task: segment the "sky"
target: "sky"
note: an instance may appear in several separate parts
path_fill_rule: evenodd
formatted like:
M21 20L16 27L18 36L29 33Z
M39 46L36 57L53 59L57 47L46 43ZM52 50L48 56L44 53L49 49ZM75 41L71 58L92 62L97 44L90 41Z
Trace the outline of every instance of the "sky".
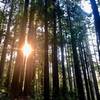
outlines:
M81 7L85 12L90 13L92 12L91 6L89 0L88 1L82 0L81 3Z
M4 4L0 2L0 9L3 9L1 8L5 5ZM0 1L1 1L2 0L0 0Z
M95 61L98 60L99 58L98 58L97 46L95 46L96 45L98 44L96 43L96 35L95 35L96 33L93 33L91 35L88 35L89 43L90 46L89 46L90 47L90 50L92 54L95 54L91 56L93 57L93 61ZM81 8L87 13L89 14L92 13L92 9L89 0L88 1L83 0L81 2ZM92 23L95 23L93 22L93 16L90 19ZM90 31L86 31L90 33ZM93 45L94 45L94 46ZM96 56L95 56L96 55Z

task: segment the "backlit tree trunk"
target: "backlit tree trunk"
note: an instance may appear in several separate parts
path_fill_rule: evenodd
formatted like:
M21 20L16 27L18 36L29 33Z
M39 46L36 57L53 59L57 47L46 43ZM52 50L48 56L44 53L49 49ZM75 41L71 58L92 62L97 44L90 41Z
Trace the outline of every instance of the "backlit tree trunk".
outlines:
M21 31L20 36L18 50L19 48L16 60L16 64L15 65L13 77L12 84L12 92L13 96L17 96L22 94L22 88L24 75L24 71L25 63L24 62L25 60L22 50L21 50L24 44L25 40L26 32L26 28L28 17L28 12L29 0L25 0L24 9L23 17L21 25Z

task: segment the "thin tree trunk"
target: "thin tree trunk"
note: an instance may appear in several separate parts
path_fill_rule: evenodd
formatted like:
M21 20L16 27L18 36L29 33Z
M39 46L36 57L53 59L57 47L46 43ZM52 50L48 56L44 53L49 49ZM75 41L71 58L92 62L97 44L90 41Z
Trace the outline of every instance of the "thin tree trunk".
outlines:
M97 5L95 0L90 0L93 13L94 17L94 20L96 32L97 40L98 47L99 57L99 61L100 59L100 47L99 49L100 43L100 17Z
M58 18L59 28L60 38L61 36L60 42L61 54L61 58L62 62L61 60L62 68L62 73L63 79L62 77L63 83L63 96L66 100L67 98L67 93L66 95L67 92L66 79L65 67L64 62L65 62L64 57L64 48L63 37L61 23L61 19L60 10L61 10L59 6L59 2L58 4L58 9L59 7L57 14L58 14Z
M82 44L84 48L83 50L84 54L84 58L86 67L87 74L89 85L91 95L91 99L94 100L95 100L94 90L92 84L90 77L89 67L89 63L88 62L86 53L84 45Z
M6 86L9 90L10 84L10 80L11 76L10 78L11 74L11 70L13 57L14 48L16 37L16 29L18 24L17 21L19 20L16 20L16 23L14 29L14 35L11 46L11 52L10 56L11 54L9 63L8 67L7 76L6 82Z
M89 54L88 55L88 59L89 57L91 71L93 79L94 85L94 86L96 93L97 100L99 100L100 98L99 90L98 85L97 78L96 77L95 70L92 59L92 56L91 56L89 48L88 47L87 48L88 44L86 44L87 50Z
M56 0L52 0L53 6L54 7L53 10L53 43L52 52L53 60L52 58L53 72L53 100L57 99L59 95L59 84L58 71L58 67L57 54L57 40L56 27L56 5L55 7Z
M28 39L28 43L31 45L32 51L28 58L27 59L26 74L25 80L24 91L24 95L26 96L27 95L31 95L32 93L32 88L31 90L33 75L33 73L35 69L34 67L35 67L34 61L35 59L34 60L35 54L35 47L36 43L35 45L36 40L35 31L34 32L35 28L33 26L34 16L34 12L33 1L31 0L30 17L29 15L29 26Z
M48 0L45 0L45 44L44 57L44 100L49 100L49 71L48 58L48 18L47 20L48 16L47 11L47 6Z
M88 83L86 71L84 58L83 55L81 43L79 43L79 51L81 63L84 77L86 89L86 93L88 100L91 100L91 97L89 89L89 84ZM79 40L79 42L80 42L80 41Z

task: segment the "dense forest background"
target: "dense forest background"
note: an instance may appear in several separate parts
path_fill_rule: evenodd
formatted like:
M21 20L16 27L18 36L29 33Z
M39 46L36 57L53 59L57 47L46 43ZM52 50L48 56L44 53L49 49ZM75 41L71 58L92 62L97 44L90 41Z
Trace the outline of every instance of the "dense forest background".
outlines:
M100 4L100 0L41 0L0 0L0 100L100 100L100 17L99 12ZM89 9L88 8L86 13L83 8L82 3L89 2L88 6L91 6L91 9L90 13L87 13Z

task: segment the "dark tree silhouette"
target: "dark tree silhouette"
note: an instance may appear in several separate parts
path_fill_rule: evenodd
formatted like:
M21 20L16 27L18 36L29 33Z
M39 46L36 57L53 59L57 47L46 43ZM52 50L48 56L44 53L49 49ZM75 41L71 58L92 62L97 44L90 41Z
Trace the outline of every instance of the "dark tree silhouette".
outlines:
M56 13L56 0L52 0L53 10L53 38L52 42L53 40L52 49L52 54L53 58L52 56L53 60L52 58L53 72L53 96L54 98L52 99L56 99L59 95L59 85L58 72L58 66L57 53L57 39L56 26L56 16L57 18Z
M44 100L49 100L49 71L48 58L48 15L47 11L48 5L48 0L45 0L45 13L44 11L45 15L45 44L44 48L45 46L44 55Z

